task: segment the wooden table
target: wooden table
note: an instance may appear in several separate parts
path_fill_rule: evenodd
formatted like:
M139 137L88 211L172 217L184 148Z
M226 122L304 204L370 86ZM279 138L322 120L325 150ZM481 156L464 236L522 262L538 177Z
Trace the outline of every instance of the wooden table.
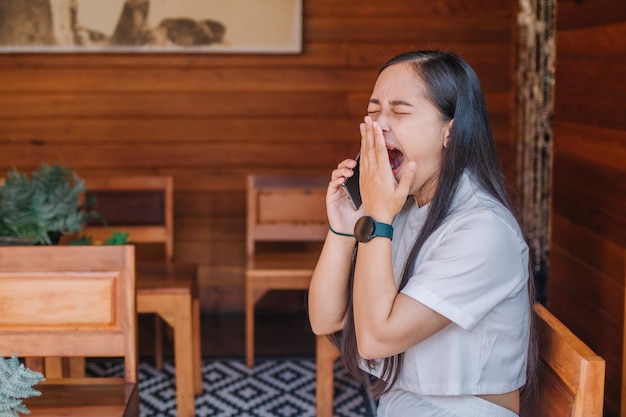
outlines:
M42 396L24 399L23 403L31 412L31 417L123 417L139 416L139 400L138 385L122 382L116 383L106 383L112 379L106 378L84 378L81 379L50 380L37 384L33 387L42 393Z
M136 280L137 300L137 313L156 313L174 329L174 357L176 373L176 383L177 417L195 417L195 394L202 393L202 376L200 342L199 303L195 286L191 274L196 272L193 265L169 266L162 264L137 264L137 276L142 278ZM168 274L172 268L176 268L176 274ZM150 279L158 280L158 285L153 285ZM184 274L185 269L188 269L189 274Z

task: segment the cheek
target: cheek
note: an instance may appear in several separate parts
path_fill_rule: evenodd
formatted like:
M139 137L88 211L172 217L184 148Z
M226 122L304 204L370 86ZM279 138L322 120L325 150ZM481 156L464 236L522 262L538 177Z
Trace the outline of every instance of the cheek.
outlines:
M402 146L406 154L413 155L417 158L421 155L426 157L430 157L434 154L440 154L443 147L444 126L439 117L435 114L425 114L419 115L406 116L400 119L389 119L389 127Z
M402 132L402 136L398 138L403 147L403 150L408 159L420 163L432 162L433 159L438 162L441 158L443 151L443 144L442 131L431 126L426 126L419 130L413 129Z
M428 167L438 166L441 160L442 156L442 152L441 148L425 147L414 146L407 150L408 160L411 161L415 161L419 166Z

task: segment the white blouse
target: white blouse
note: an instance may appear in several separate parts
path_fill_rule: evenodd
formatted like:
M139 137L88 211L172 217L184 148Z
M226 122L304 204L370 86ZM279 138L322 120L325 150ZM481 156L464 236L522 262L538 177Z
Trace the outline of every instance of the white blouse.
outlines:
M509 211L484 191L480 190L467 172L463 177L453 204L453 213L426 241L418 256L415 271L401 292L452 320L450 325L405 352L402 370L394 388L423 395L465 395L498 394L512 391L524 385L529 333L530 307L528 292L528 249L517 223ZM394 277L399 286L406 259L426 216L429 205L419 208L411 198L409 202L393 221L394 235L392 242L392 253ZM379 375L379 367L369 371L375 375Z

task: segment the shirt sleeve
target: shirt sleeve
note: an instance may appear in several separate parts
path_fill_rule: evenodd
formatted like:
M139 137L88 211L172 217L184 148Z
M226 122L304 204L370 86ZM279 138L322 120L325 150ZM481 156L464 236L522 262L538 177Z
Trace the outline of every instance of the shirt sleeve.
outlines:
M401 292L425 305L469 331L491 310L503 300L521 289L525 284L528 277L527 263L528 249L519 232L493 213L488 211L481 211L463 216L443 226L443 232L433 234L434 242L427 241L420 257L414 274Z

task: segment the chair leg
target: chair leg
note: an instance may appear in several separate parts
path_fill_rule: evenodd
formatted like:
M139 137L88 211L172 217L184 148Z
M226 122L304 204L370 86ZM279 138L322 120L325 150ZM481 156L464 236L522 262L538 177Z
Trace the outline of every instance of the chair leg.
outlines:
M176 382L177 416L182 417L195 417L195 402L194 395L196 390L195 383L194 359L193 342L192 343L194 326L193 319L193 301L190 296L181 300L174 312L170 321L176 324L174 332L174 358L176 370ZM190 343L193 344L188 348ZM189 308L182 308L185 306Z
M197 297L192 300L192 322L194 339L193 342L194 366L194 388L195 394L201 394L203 390L202 379L202 361L201 338L200 309L200 303Z
M161 317L155 314L154 317L154 354L155 368L162 371L164 358L163 357L163 325Z
M195 417L195 394L194 353L194 342L193 303L192 296L188 294L173 293L169 294L139 294L137 308L140 313L156 313L173 329L174 339L174 355L177 416L182 417Z
M317 410L316 417L333 417L334 390L334 363L338 356L338 351L326 335L318 335L316 338L316 406Z
M254 297L254 291L248 283L246 283L245 304L245 347L246 363L248 367L254 367L254 306L255 302Z

